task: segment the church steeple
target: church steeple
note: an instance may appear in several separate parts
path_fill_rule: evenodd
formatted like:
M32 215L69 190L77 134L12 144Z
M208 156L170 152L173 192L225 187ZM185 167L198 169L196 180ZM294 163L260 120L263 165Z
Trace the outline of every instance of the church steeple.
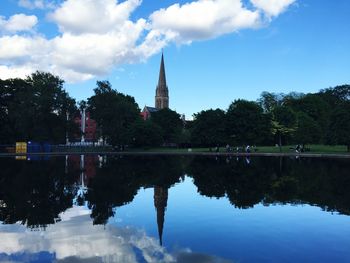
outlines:
M169 100L168 89L166 81L165 67L164 64L164 56L162 51L161 63L160 66L159 79L158 84L156 90L155 102L155 106L158 110L159 109L169 108Z

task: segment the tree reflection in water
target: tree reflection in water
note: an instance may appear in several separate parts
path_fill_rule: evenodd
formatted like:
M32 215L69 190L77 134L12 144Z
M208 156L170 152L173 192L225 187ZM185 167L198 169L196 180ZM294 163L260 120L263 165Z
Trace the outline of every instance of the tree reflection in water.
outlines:
M216 198L228 198L234 207L246 209L260 203L265 205L276 204L305 204L316 205L327 211L337 212L350 215L350 176L349 172L350 164L348 160L336 159L321 159L253 158L249 160L233 157L178 157L162 156L158 157L144 156L125 157L119 156L102 157L96 156L70 156L66 158L57 157L46 160L17 161L9 158L0 158L1 171L0 176L0 220L7 225L20 222L30 228L45 227L60 220L59 214L75 204L90 207L93 224L106 224L109 218L113 216L118 208L133 201L139 189L144 188L154 188L154 203L157 214L158 229L161 241L169 188L182 181L185 175L192 177L199 193L204 196Z

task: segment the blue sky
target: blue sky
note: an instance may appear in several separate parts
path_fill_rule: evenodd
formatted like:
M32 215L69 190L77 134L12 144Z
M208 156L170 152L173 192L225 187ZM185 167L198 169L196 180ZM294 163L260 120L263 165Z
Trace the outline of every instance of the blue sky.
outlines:
M350 0L216 0L180 1L127 0L118 2L114 0L51 0L2 0L0 9L0 78L24 76L34 70L50 71L66 80L65 89L77 100L85 99L93 94L96 80L109 80L118 91L134 96L141 109L145 105L154 106L155 88L157 84L161 49L164 49L166 72L170 95L170 107L180 113L185 113L187 118L191 118L192 114L210 108L226 109L233 100L240 98L256 100L262 91L281 92L315 92L321 89L350 82Z

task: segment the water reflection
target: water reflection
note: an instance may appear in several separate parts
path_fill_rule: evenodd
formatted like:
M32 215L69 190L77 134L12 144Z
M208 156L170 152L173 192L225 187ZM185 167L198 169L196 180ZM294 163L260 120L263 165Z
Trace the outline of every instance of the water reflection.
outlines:
M206 196L220 198L226 196L235 207L244 209L252 207L260 202L266 205L273 204L298 204L302 203L307 204L316 205L327 211L337 212L350 215L350 192L347 190L350 186L350 176L349 172L350 164L348 160L307 159L269 158L254 158L248 163L243 159L234 160L214 159L207 157L196 157L192 161L187 170L188 174L193 177L199 193Z
M158 232L160 245L162 246L162 239L164 223L165 213L168 197L168 188L156 186L154 189L154 204L156 209L157 219Z
M95 224L106 224L109 218L115 214L115 208L132 202L139 189L144 188L154 188L154 203L157 213L157 222L159 222L159 233L161 237L168 197L168 189L176 183L180 182L186 174L192 178L200 194L205 196L218 198L227 197L234 207L246 209L260 203L267 205L278 203L290 203L294 204L305 203L318 206L327 211L331 211L350 215L350 176L349 172L350 164L347 160L305 159L296 160L283 158L254 158L247 163L245 159L201 157L186 158L182 157L112 157L108 158L94 155L80 156L76 155L63 158L52 158L48 160L33 160L25 162L2 158L0 164L2 168L0 176L0 220L7 224L11 224L19 221L29 227L44 227L61 219L57 216L74 204L81 205L86 204L92 211L91 216Z
M21 256L47 258L47 261L58 260L71 260L89 262L151 262L228 262L223 259L203 254L197 254L185 249L167 252L163 245L164 226L172 219L166 216L168 203L173 199L171 190L173 186L182 182L186 176L192 179L197 191L201 196L229 201L233 209L250 209L259 204L265 205L306 204L319 207L326 211L335 212L346 215L350 215L350 161L339 159L328 160L324 159L254 158L206 157L146 157L99 156L93 155L81 156L77 155L56 158L32 159L27 161L5 158L0 158L0 219L5 225L0 228L0 261L22 261ZM158 238L150 237L145 230L130 226L124 227L109 223L109 219L117 216L119 209L131 203L141 189L151 189L153 194L153 204L155 212L152 223L157 226ZM28 231L27 229L46 231Z
M12 159L0 159L1 170L0 177L0 198L1 202L0 213L0 220L7 224L11 224L19 222L31 228L45 227L50 224L53 224L59 220L59 213L73 206L73 199L76 194L76 189L75 184L77 180L77 175L73 169L69 169L69 173L65 173L64 159L56 159L32 161L25 162Z
M22 261L35 261L42 262L48 259L57 262L168 262L198 262L197 259L202 258L208 260L205 262L230 262L217 258L202 254L196 254L186 250L180 250L172 254L166 251L163 247L159 245L156 239L148 236L145 231L131 227L123 228L114 225L100 226L92 226L90 216L89 210L75 206L61 215L62 221L57 224L48 226L45 232L31 231L28 232L22 225L16 225L9 227L1 227L3 237L0 241L0 261L4 261L5 259L9 262Z

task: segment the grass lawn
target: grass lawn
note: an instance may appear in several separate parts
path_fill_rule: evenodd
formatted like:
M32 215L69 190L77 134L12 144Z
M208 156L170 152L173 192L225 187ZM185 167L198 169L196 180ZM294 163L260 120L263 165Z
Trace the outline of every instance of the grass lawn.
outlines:
M307 148L311 150L307 152L309 153L349 153L347 152L347 148L348 147L339 145L335 146L321 145L306 145L306 149ZM136 149L129 149L129 151L138 152L163 152L178 153L182 153L189 152L188 148L183 149L175 148L165 148L159 147L161 148ZM261 153L279 153L280 151L279 147L273 146L257 146L258 151L256 152ZM282 146L282 152L284 153L288 153L293 152L295 151L290 148L295 148L295 145L290 145L286 146ZM194 152L209 152L209 148L192 148L191 151ZM221 146L220 151L221 152L225 152L225 148Z
M334 146L324 145L306 145L305 147L309 149L310 149L309 153L347 153L347 147L345 146L338 145ZM256 147L260 150L258 151L261 152L275 153L279 152L279 147L271 146L263 146L261 147ZM295 145L291 145L287 146L283 146L282 148L282 152L289 153L287 152L292 152L294 151L289 148L295 148Z

